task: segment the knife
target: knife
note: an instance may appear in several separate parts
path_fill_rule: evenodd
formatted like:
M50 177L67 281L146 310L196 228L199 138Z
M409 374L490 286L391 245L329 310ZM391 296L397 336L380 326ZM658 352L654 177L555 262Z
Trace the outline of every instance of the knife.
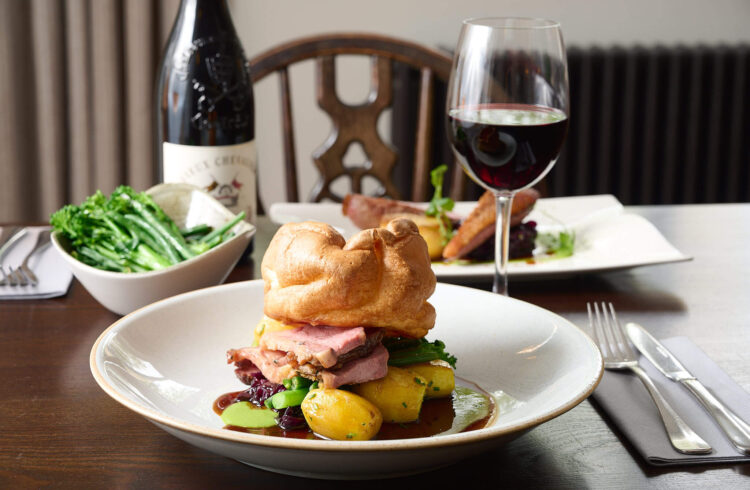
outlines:
M641 326L634 323L627 323L626 328L629 338L642 354L668 378L684 385L697 398L738 450L745 454L750 454L750 426L719 400L679 362L677 358L672 354L656 339Z
M2 263L2 259L6 252L10 250L18 241L24 237L27 232L27 228L14 228L8 233L8 237L3 239L2 247L0 245L0 263Z

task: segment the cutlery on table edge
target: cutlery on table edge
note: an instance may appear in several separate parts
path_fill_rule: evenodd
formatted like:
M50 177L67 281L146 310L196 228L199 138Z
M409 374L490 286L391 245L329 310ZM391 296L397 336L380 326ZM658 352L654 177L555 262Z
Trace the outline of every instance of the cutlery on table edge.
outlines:
M7 274L3 265L3 259L6 253L12 248L26 235L28 228L24 227L18 229L12 228L13 231L10 236L0 247L0 274L2 274L2 279L0 279L0 286L8 285L13 286L18 284L15 278L15 272L10 266Z
M4 226L0 228L0 249L2 249L3 245L17 232L19 231L21 227L15 226Z
M19 280L22 276L35 287L39 282L34 272L28 266L29 259L50 243L50 231L46 229L42 229L36 234L32 250L26 254L22 261L21 265L16 270L16 276ZM26 285L27 283L21 284Z
M608 303L611 314L607 312L606 305L602 302L602 315L596 302L592 312L591 303L587 303L587 307L589 319L589 329L602 354L605 369L612 370L623 370L628 369L637 376L644 385L656 406L670 443L675 450L681 453L690 455L711 453L714 449L694 431L679 415L663 396L646 372L642 369L635 353L629 344L618 320L612 302ZM602 334L601 340L597 331Z
M710 392L699 380L689 372L669 350L640 325L631 322L626 325L627 335L633 343L644 356L666 377L685 386L700 402L737 449L744 454L750 454L750 426Z
M10 235L8 239L4 241L0 247L0 265L2 264L2 260L4 255L22 238L27 234L28 228L24 227L17 229Z

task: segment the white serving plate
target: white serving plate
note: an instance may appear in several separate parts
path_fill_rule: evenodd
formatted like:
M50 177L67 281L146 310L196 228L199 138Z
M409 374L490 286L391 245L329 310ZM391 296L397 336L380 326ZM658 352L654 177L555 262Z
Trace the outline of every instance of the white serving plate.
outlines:
M467 287L439 284L430 301L437 309L437 322L427 339L440 339L446 342L447 350L458 357L457 374L494 395L499 411L487 427L475 431L434 437L387 441L339 441L290 439L242 433L223 429L221 419L212 411L212 403L220 394L243 389L226 360L226 349L250 345L253 327L263 314L263 281L249 281L204 289L169 298L135 311L110 326L97 340L91 351L90 368L101 388L120 403L143 416L171 434L191 444L266 470L307 477L353 479L390 477L426 471L452 463L503 444L576 406L593 391L602 376L602 356L587 335L568 321L544 309L516 300Z
M524 261L513 261L509 263L508 272L513 279L537 279L607 271L690 260L689 256L683 254L667 241L655 227L643 217L626 212L621 204L612 194L540 199L527 219L536 221L540 232L568 229L575 232L576 238L574 255L566 258L528 263ZM323 221L337 228L346 238L360 230L341 212L341 203L276 203L268 210L272 221L279 224L309 220ZM439 279L491 277L494 273L494 265L489 262L463 265L433 263L433 270ZM454 212L461 216L467 216L476 202L457 202Z

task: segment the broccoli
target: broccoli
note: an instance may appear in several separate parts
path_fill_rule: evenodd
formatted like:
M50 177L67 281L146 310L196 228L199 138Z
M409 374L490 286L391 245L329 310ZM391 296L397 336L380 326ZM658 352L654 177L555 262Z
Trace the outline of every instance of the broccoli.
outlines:
M383 344L389 352L388 364L392 366L404 366L417 363L426 362L439 359L447 362L455 369L457 360L456 357L446 352L444 342L437 340L430 342L423 338L417 339L398 337L391 337L383 340Z
M66 237L71 244L71 255L82 262L100 269L121 272L138 272L161 269L198 255L217 245L232 235L229 230L244 218L244 211L220 228L213 230L207 224L181 231L147 193L137 193L128 186L119 186L108 198L99 191L89 197L79 206L67 205L51 215L50 222L54 229Z

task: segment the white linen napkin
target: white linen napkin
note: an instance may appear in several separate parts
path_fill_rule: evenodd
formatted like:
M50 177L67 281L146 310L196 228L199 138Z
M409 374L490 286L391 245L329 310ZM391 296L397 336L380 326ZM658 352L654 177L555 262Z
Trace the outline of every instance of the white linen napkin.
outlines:
M37 251L29 260L28 264L39 280L37 285L16 286L4 285L0 286L0 300L44 299L62 296L66 294L72 281L73 275L62 258L54 249L50 243L42 249ZM24 237L9 250L2 259L2 265L7 273L8 266L15 268L20 265L27 253L31 251L36 242L35 238L43 231L51 227L40 226L38 227L29 227Z

